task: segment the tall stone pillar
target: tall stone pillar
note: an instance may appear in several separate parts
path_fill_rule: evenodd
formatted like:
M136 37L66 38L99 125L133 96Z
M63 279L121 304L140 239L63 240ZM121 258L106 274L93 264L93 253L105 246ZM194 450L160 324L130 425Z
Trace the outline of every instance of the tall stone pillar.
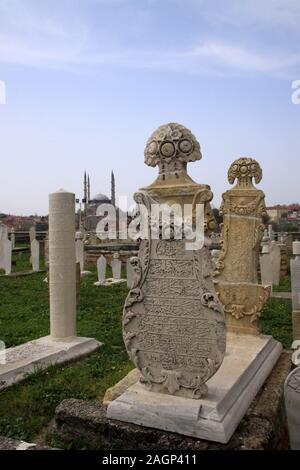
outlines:
M220 299L225 309L227 329L232 332L246 334L260 334L256 323L263 306L269 296L271 287L259 285L257 277L260 244L262 239L264 227L262 223L262 216L266 211L263 192L254 187L252 181L253 177L258 184L262 178L262 171L260 165L252 158L240 158L231 165L228 172L228 180L230 184L237 182L233 188L224 193L221 209L224 219L222 226L222 248L215 272L215 279Z
M50 290L50 334L52 339L61 340L72 339L76 334L76 272L75 249L75 194L60 190L49 195L49 256Z

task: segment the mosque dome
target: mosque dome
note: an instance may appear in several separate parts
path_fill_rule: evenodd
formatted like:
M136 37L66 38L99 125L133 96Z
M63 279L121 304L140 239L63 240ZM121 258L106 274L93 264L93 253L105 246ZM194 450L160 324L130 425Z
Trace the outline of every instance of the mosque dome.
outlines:
M110 199L105 195L101 193L99 193L97 194L93 197L91 201L94 202L110 202Z

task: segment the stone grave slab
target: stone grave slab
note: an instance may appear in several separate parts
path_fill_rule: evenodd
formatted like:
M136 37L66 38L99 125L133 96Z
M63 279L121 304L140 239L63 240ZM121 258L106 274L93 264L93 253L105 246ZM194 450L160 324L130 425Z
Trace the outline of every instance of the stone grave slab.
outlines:
M207 382L208 392L206 397L199 399L184 398L150 391L141 383L137 383L109 405L107 411L107 418L137 424L143 426L223 443L227 443L241 420L247 411L252 401L271 372L282 352L282 345L269 336L257 336L229 333L227 339L227 348L225 357L222 365L218 372Z

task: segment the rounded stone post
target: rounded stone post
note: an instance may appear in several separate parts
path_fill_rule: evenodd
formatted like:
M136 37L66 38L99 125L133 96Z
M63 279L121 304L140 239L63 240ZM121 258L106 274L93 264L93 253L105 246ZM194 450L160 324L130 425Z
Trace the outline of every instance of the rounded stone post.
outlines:
M76 337L76 271L75 248L75 194L60 190L49 195L49 278L50 306L50 335L53 340L68 340Z

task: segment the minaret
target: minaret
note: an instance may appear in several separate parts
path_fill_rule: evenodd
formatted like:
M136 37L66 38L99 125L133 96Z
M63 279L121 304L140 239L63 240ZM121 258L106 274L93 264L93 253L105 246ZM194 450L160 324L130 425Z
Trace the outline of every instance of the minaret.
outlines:
M112 170L111 177L111 203L115 208L116 206L116 201L115 184L115 179L113 171Z
M90 176L88 175L87 190L87 201L88 205L91 199L90 194Z
M85 200L84 205L84 210L86 216L87 200L87 179L86 170L84 173L84 202Z

